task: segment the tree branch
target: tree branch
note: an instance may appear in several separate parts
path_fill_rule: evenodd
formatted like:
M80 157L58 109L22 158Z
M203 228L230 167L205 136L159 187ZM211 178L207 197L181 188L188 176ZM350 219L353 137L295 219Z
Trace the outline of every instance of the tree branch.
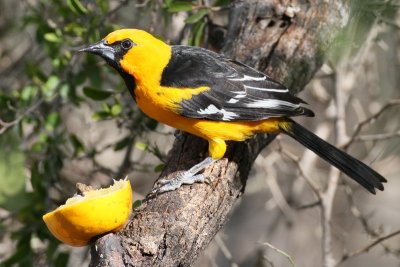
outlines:
M334 265L337 266L342 263L348 259L359 255L367 252L374 247L379 244L382 244L383 240L384 241L400 234L400 230L398 230L396 231L384 236L382 236L378 238L374 241L364 247L357 250L343 255L341 259Z
M144 199L142 206L135 210L130 221L123 231L99 238L92 246L92 266L190 266L195 262L198 256L205 248L224 224L236 201L243 193L250 168L261 149L271 142L274 136L258 135L246 142L230 143L225 158L218 161L204 172L210 179L210 184L195 184L191 186L184 186L178 190ZM324 52L332 42L338 31L347 24L349 10L339 1L326 1L320 0L310 2L294 1L289 5L285 1L271 0L255 0L253 1L235 1L230 10L230 19L225 44L222 51L227 56L256 67L276 79L284 82L295 93L299 92L312 77L315 72L322 64ZM183 133L175 142L160 178L167 179L201 161L207 155L207 145L205 141Z
M371 123L380 117L386 111L390 108L394 106L400 105L400 99L395 99L388 101L383 107L373 114L364 120L360 122L356 125L351 137L349 139L342 147L344 150L348 149L351 144L355 141L369 141L368 139L372 140L372 141L376 139L374 138L368 138L370 137L364 138L359 136L360 132L364 126L365 126Z

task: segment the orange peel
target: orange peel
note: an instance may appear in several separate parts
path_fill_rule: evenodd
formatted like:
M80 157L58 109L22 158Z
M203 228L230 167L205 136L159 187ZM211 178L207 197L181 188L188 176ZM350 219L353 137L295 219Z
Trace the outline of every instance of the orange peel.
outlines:
M72 246L84 246L90 243L93 237L109 232L115 232L121 230L127 221L131 212L132 206L132 190L129 180L114 181L113 186L96 190L83 191L81 195L77 195L67 200L66 204L62 205L55 210L44 215L43 219L51 233L62 242Z

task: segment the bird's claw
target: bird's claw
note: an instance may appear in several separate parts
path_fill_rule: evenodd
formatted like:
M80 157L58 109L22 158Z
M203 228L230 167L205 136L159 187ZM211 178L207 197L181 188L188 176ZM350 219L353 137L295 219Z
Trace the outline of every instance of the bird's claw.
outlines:
M162 179L157 182L157 186L152 190L151 194L155 194L162 193L175 190L182 186L184 184L192 184L196 182L204 183L203 182L209 183L209 178L202 174L194 175L192 173L186 172L181 174L180 174L170 180Z

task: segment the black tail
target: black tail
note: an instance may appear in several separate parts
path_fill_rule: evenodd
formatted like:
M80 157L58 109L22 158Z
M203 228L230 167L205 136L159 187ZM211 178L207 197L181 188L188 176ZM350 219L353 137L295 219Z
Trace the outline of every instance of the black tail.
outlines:
M370 192L376 194L375 189L384 190L384 187L382 183L387 182L386 179L365 164L323 140L305 128L293 121L281 121L279 124L281 131L290 136L300 143L343 172L360 184Z

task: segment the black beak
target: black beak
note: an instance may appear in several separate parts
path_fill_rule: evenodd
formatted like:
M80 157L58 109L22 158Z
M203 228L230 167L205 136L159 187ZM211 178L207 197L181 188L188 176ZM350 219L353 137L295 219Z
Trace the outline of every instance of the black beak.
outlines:
M88 46L88 47L78 50L78 52L88 52L93 54L98 55L105 59L105 60L113 62L115 59L115 52L116 52L112 46L108 45L106 41L102 40L98 42Z

